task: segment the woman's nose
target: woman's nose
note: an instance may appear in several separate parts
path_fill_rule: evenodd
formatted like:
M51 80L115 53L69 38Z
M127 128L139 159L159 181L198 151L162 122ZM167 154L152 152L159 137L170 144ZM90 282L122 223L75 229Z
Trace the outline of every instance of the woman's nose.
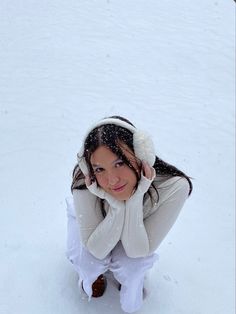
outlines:
M115 175L113 174L109 174L108 177L108 181L109 185L113 186L119 182L119 178Z

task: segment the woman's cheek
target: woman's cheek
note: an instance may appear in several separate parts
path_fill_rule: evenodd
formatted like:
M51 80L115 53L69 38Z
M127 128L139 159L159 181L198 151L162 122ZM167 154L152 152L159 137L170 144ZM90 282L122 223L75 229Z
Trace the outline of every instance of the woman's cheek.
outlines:
M96 175L97 183L100 185L98 186L105 187L106 187L106 180L107 182L106 178L102 177L104 176L99 175L97 177Z

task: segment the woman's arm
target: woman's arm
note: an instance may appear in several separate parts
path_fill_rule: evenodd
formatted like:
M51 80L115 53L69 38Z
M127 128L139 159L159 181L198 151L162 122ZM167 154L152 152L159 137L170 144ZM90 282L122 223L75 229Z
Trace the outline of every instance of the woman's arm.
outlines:
M157 208L153 214L152 214L144 220L144 224L146 229L149 241L149 254L153 253L159 246L172 227L176 220L185 202L188 197L189 191L189 184L186 178L180 177L174 177L161 184L158 188L158 190L160 197Z
M185 178L173 177L161 185L158 191L160 195L159 204L158 202L157 208L154 213L144 220L143 217L143 207L142 203L132 202L132 204L130 199L127 207L126 205L126 210L125 223L122 235L122 242L127 255L134 258L139 257L143 257L148 255L155 251L169 231L176 220L181 209L189 193L189 186L188 182Z
M115 246L120 239L124 221L124 208L121 207L117 208L109 207L107 214L105 218L103 218L100 208L100 203L98 199L95 195L91 194L89 190L74 190L73 195L76 214L79 223L82 242L87 248L96 258L101 259L105 258Z
M143 197L145 193L149 188L151 184L155 177L155 169L151 167L143 160L143 167L141 175L141 179L135 192L125 203L125 216L124 225L121 238L122 243L127 256L134 258L140 257L147 256L149 252L149 241L148 236L143 220Z

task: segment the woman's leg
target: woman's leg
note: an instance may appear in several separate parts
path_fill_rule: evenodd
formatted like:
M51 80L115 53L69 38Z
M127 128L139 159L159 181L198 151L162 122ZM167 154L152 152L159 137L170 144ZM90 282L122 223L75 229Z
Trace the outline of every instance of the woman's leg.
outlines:
M67 246L66 255L69 260L72 264L76 271L79 272L78 266L79 264L79 259L82 247L80 240L80 236L79 229L74 210L73 200L74 199L70 197L66 198L66 202L67 208L66 206L67 214Z
M79 287L83 281L83 288L87 295L91 298L92 294L92 286L93 282L97 279L100 274L104 274L108 270L111 258L111 256L107 256L104 260L100 260L94 257L83 245L80 240L79 226L76 219L74 207L73 202L73 198L66 198L67 208L67 250L66 255L67 257L73 265L74 268L79 275Z
M130 313L137 311L141 306L143 302L143 288L145 273L152 267L154 263L158 258L156 254L153 254L147 257L141 258L131 258L127 256L120 241L111 254L111 263L110 270L113 272L114 276L119 282L121 284L120 297L121 306L124 311Z

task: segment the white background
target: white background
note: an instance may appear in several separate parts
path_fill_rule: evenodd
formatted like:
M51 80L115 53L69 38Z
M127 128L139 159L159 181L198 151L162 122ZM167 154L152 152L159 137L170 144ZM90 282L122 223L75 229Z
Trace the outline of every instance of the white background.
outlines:
M83 135L90 124L108 115L118 114L127 117L137 126L152 133L158 155L165 160L174 164L193 178L194 190L174 227L158 249L160 258L152 270L148 280L151 292L139 313L154 314L234 314L234 191L235 187L234 144L234 98L235 44L234 40L235 2L230 0L169 1L119 0L69 0L65 1L1 0L0 5L0 206L1 211L0 234L0 313L7 314L122 313L119 303L119 293L110 282L105 296L88 303L85 297L80 295L77 288L77 277L65 257L66 231L65 197L70 195L71 176Z

